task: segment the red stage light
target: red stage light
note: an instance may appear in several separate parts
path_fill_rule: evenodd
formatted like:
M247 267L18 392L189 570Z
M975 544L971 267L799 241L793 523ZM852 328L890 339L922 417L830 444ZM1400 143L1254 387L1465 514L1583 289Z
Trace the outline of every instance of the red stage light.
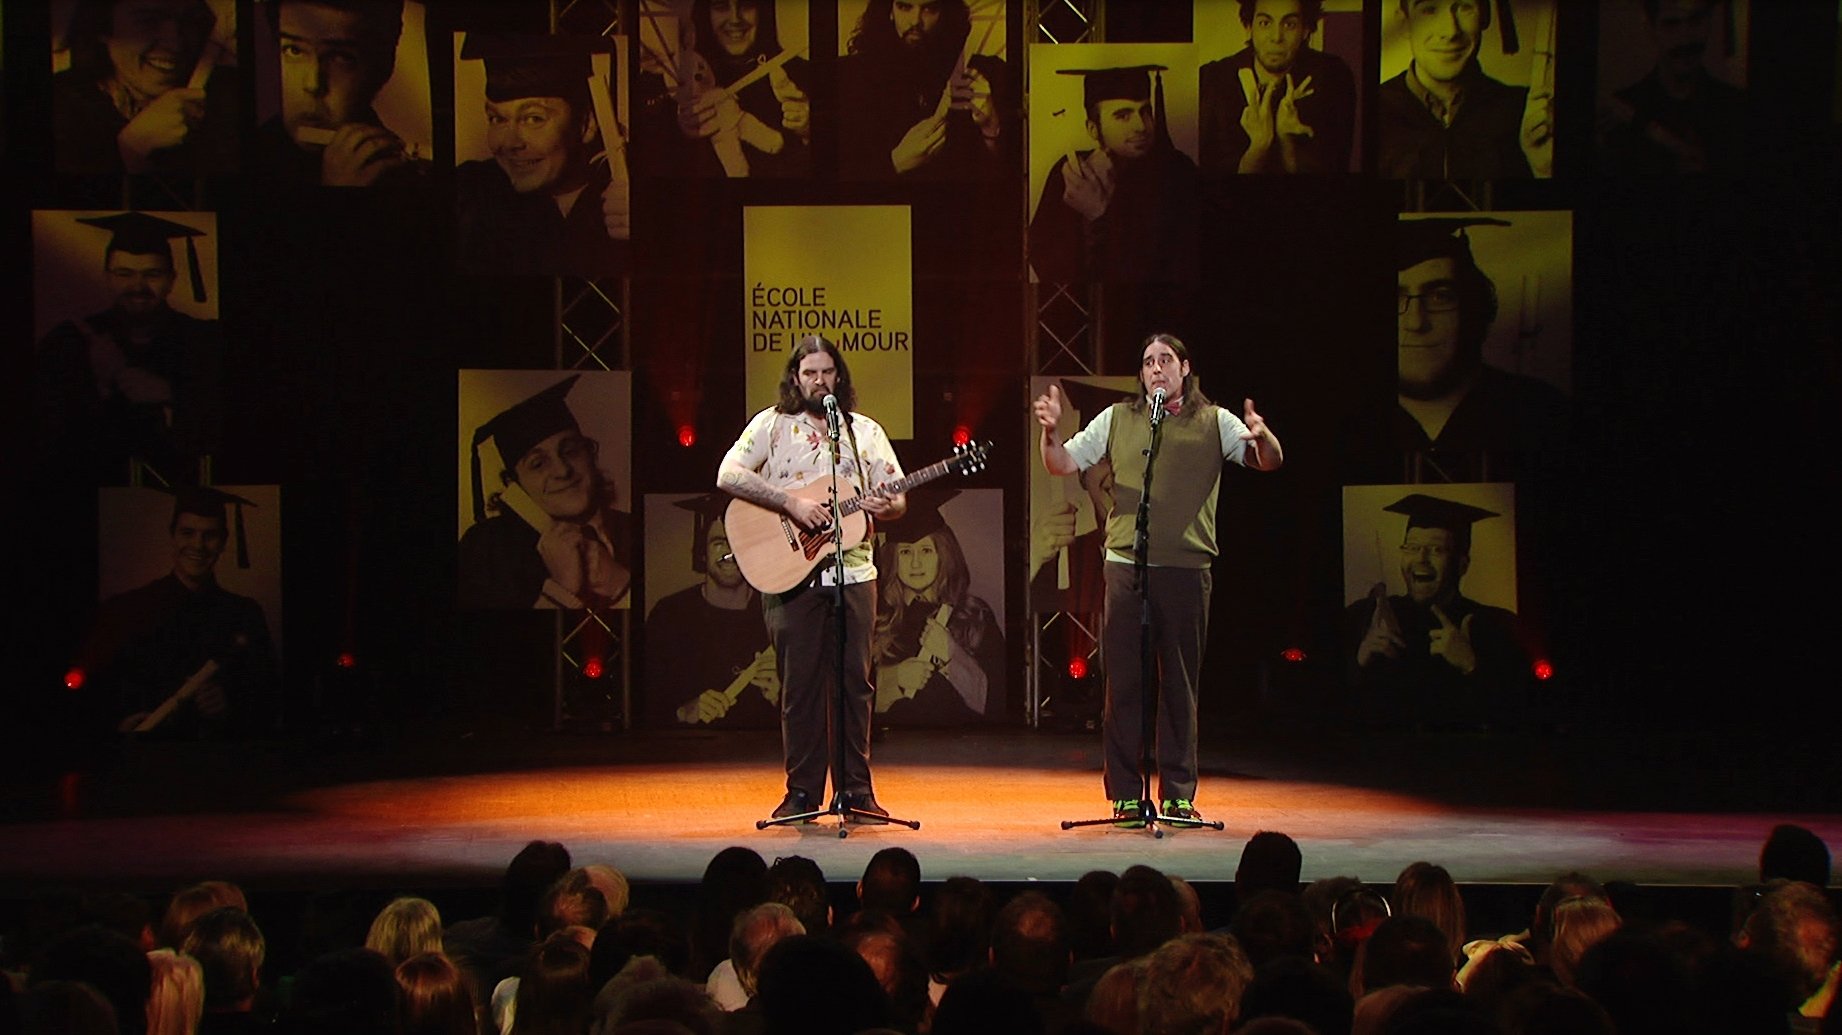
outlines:
M961 424L956 426L952 434L952 439L956 446L965 446L971 441L972 435L971 429L967 425Z
M1532 669L1533 674L1537 680L1545 681L1551 678L1553 674L1553 666L1547 659L1541 659L1534 662Z
M590 657L582 667L582 672L588 679L599 679L603 674L603 664L600 658Z
M355 654L349 651L342 651L337 656L335 660L336 666L342 669L350 670L357 668L357 660Z
M694 426L687 423L679 426L677 430L677 440L682 447L689 448L694 445L696 438Z
M71 668L64 677L63 682L66 689L73 691L79 690L83 686L86 676L84 671L80 668Z
M1307 656L1303 649L1296 647L1288 647L1281 652L1282 659L1288 662L1296 663L1305 660Z
M1088 663L1085 657L1077 656L1069 660L1067 666L1068 675L1074 679L1081 679L1086 677L1088 673Z

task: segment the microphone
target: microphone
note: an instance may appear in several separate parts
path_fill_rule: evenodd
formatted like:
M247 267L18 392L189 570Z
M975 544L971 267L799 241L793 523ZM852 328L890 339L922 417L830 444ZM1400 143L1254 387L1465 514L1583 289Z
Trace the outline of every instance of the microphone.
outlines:
M827 393L822 400L831 437L835 440L838 436L840 417L837 398L835 394Z
M1151 402L1150 423L1155 426L1160 423L1165 415L1164 405L1166 396L1165 388L1159 387L1154 389L1151 395Z

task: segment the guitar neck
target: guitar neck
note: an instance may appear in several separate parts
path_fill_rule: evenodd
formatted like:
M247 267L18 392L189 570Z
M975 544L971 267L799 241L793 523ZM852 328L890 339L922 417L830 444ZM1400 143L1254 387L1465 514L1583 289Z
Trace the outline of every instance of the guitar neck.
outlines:
M890 482L877 486L869 495L881 497L905 492L909 489L926 483L949 473L956 458L950 458L935 463ZM841 504L840 509L845 514L855 513L860 507L861 502L865 497L857 496Z

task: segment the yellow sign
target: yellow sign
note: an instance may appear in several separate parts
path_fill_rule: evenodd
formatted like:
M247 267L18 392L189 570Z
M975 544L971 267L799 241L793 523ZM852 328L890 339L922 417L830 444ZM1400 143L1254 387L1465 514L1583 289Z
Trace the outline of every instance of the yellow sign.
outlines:
M835 343L846 361L857 396L857 409L879 422L894 441L913 438L913 315L909 208L905 206L762 206L744 209L745 339L748 414L775 404L790 350L803 337L816 333Z

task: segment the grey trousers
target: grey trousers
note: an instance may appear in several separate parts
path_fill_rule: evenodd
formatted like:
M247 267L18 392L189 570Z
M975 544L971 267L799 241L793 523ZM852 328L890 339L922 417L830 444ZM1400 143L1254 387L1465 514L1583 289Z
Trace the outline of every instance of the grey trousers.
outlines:
M1103 564L1106 589L1103 636L1106 691L1104 722L1104 784L1109 800L1139 799L1142 791L1140 768L1141 750L1150 747L1159 800L1194 799L1197 785L1197 704L1200 666L1207 637L1212 572L1207 568L1146 567L1148 591L1144 599L1136 589L1134 565L1110 562ZM1148 599L1151 662L1156 697L1155 740L1149 745L1142 743L1145 687L1141 671L1141 616Z

